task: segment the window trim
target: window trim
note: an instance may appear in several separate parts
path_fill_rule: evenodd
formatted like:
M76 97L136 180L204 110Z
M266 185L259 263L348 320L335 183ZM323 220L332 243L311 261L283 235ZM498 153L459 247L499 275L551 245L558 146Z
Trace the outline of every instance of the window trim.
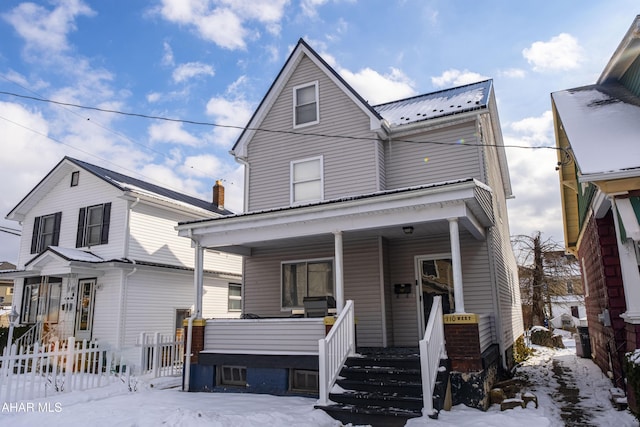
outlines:
M295 160L290 161L290 205L292 206L320 201L324 201L324 156L322 155ZM302 163L311 161L318 161L319 165L319 177L318 179L295 182L294 179L294 168L296 164ZM299 201L295 200L295 185L310 182L315 182L319 180L320 188L320 193L317 199L310 199Z
M107 244L108 240L111 211L111 202L99 204L83 207L79 209L76 243L76 248L97 246L98 245ZM89 231L89 227L95 227L97 226L88 224L90 209L102 206L102 217L100 227L100 239L98 243L87 242L90 235Z
M73 171L71 174L71 175L70 187L73 187L78 186L79 182L79 171Z
M293 95L292 99L293 109L293 128L296 129L320 123L319 110L319 85L317 80L312 82L297 85L293 87ZM297 95L299 90L307 88L312 86L314 87L315 97L315 120L298 124L297 121L297 109L299 106L297 103ZM307 103L302 105L308 105Z
M286 312L290 311L294 309L301 309L305 307L303 305L297 306L284 306L283 302L284 292L284 266L288 264L312 263L325 262L330 262L332 270L332 292L330 295L335 297L336 287L336 280L335 261L334 257L324 257L322 258L302 259L281 261L280 270L280 299L281 311ZM308 292L308 282L306 291Z
M23 283L23 291L20 309L21 309L20 324L32 324L37 323L41 318L45 323L58 324L60 317L62 294L62 286L63 280L61 277L49 276L34 277L26 278ZM35 311L31 310L31 306L35 301ZM55 286L57 290L55 294L52 291ZM58 306L52 307L51 303L56 303ZM31 289L38 291L33 295ZM56 298L51 298L53 294ZM31 297L34 296L35 300Z
M57 212L55 213L34 217L34 226L33 228L30 254L40 253L47 249L50 246L57 246L59 242L60 229L62 212ZM52 236L50 245L44 245L43 230L44 221L48 218L53 218L54 223L53 230L51 233Z
M243 293L242 284L238 283L234 283L230 282L229 284L228 282L228 312L241 312L242 310L242 295ZM240 290L240 294L239 296L235 295L231 295L230 291L232 287L238 287ZM240 301L240 307L239 309L233 308L231 308L231 302L234 301Z

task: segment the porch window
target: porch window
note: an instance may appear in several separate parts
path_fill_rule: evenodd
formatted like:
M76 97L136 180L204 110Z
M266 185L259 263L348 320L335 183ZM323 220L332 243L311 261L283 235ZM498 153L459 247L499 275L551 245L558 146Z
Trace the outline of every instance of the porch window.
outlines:
M78 226L76 243L76 247L88 247L108 243L111 203L91 206L81 208L79 212Z
M319 201L324 199L323 188L323 159L321 155L320 157L310 158L291 162L290 171L291 188L290 195L290 201L292 205L299 203L314 201Z
M315 124L319 122L318 87L318 82L312 82L314 83L294 87L294 128L304 126Z
M31 253L40 253L50 246L58 246L59 241L61 218L62 212L56 212L58 213L37 217L34 220L34 225L31 246Z
M242 285L234 283L229 283L228 288L228 311L241 311L242 307Z
M41 319L48 323L58 323L60 307L62 284L62 279L54 277L34 277L25 279L22 307L22 316L21 323L28 324L32 324Z
M314 260L312 261L303 261L287 263L282 263L282 308L302 308L304 297L323 296L334 296L334 285L333 260Z

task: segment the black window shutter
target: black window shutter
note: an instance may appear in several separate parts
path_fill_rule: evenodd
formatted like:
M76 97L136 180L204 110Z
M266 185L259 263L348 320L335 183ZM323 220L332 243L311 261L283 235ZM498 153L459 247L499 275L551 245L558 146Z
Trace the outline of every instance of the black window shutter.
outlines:
M41 217L35 217L32 237L31 248L31 252L29 253L37 253L37 247L39 231Z
M103 209L103 219L101 231L101 244L105 244L108 243L109 228L110 220L111 202L104 204Z
M80 208L79 213L77 229L76 247L78 248L84 246L83 241L84 243L85 217L86 211L86 207L82 208Z
M54 218L54 230L52 238L52 246L57 246L59 243L61 221L61 218L62 212L56 212Z

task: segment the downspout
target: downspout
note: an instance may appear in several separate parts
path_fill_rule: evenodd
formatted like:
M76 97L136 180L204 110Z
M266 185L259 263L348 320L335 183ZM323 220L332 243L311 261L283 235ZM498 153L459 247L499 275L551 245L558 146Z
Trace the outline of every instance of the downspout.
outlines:
M116 342L119 350L124 344L124 332L126 324L126 320L125 316L126 312L126 298L125 293L128 286L128 278L138 270L134 259L132 261L134 265L133 270L124 276L121 281L119 290L120 296L120 301L118 311L119 324L117 330ZM125 235L123 251L123 258L128 260L129 252L130 230L130 213L135 206L139 203L140 199L136 198L134 202L127 201L128 205L125 215Z

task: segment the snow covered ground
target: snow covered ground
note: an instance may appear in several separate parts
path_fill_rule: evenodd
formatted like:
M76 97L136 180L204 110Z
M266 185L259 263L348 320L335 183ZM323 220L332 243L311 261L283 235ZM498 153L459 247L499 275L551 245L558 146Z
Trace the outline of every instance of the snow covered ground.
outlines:
M222 427L265 427L278 426L339 427L340 423L319 410L314 410L315 399L299 397L276 397L265 395L208 393L185 393L176 388L164 388L177 384L176 380L164 380L153 384L138 382L136 392L129 392L123 383L83 392L73 392L31 402L6 402L0 409L0 424L13 427L43 425L47 427L85 425L93 427L111 426ZM498 404L484 412L459 405L448 411L441 411L438 421L427 418L411 419L406 427L436 426L443 427L463 426L472 427L514 426L523 427L600 426L631 427L639 424L628 411L615 411L609 399L610 382L591 360L576 357L574 342L568 336L565 341L566 349L551 349L535 346L536 354L525 363L519 371L520 375L527 376L531 385L527 388L539 398L539 409L530 403L526 409L517 408L501 412Z

